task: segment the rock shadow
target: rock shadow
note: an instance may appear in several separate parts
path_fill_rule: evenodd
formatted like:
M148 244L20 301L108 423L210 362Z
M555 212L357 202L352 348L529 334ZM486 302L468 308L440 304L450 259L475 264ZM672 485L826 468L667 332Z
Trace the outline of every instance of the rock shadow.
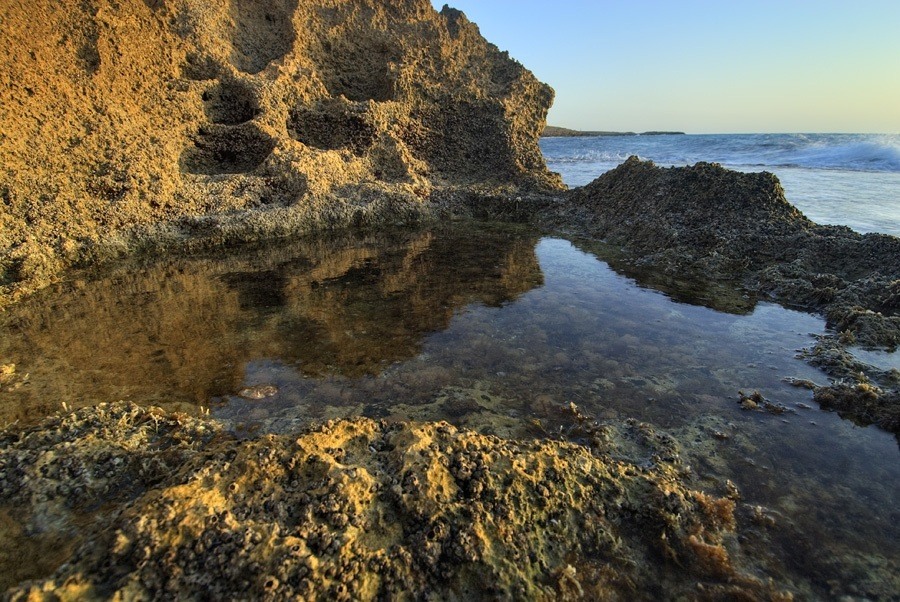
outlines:
M221 82L203 93L202 98L204 102L206 114L211 123L226 125L238 125L250 121L260 113L259 105L253 90L241 82Z
M88 75L93 75L99 70L101 63L101 58L98 45L99 41L99 33L96 21L98 9L96 5L92 2L84 1L81 5L82 10L86 13L84 22L83 41L79 46L76 53L77 58Z
M194 141L194 145L183 150L180 160L181 171L185 173L204 175L230 174L251 172L263 163L275 147L276 141L254 125L249 124L235 127L218 125L203 126Z
M287 124L288 131L293 138L308 146L323 150L338 150L347 149L357 154L362 154L373 143L375 131L373 126L362 112L354 110L342 102L323 102L314 107L298 106L290 113Z
M181 67L181 77L185 79L196 81L204 81L216 79L219 73L219 67L212 58L194 53L188 53L184 63Z
M423 109L412 113L415 122L431 124L427 130L407 132L402 138L417 157L422 158L438 172L468 181L488 180L514 177L514 160L508 142L510 135L500 103L479 100L456 102L440 109L434 108Z
M391 68L391 64L399 60L398 52L385 41L365 41L351 37L344 37L338 40L323 41L324 59L321 71L324 83L330 94L335 97L343 96L349 100L359 102L371 100L379 103L395 99L395 83Z
M295 35L292 19L297 6L296 0L230 0L230 12L234 22L234 28L231 40L232 48L231 59L234 66L245 73L255 74L265 69L269 63L286 55L293 46Z

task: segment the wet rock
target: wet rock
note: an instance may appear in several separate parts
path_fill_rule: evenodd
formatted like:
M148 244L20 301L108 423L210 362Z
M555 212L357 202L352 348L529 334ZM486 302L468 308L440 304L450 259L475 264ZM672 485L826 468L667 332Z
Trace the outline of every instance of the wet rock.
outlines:
M896 433L900 432L900 393L896 390L885 390L873 384L864 382L854 383L843 382L830 386L817 388L814 392L814 400L825 409L837 411L841 416L861 425L875 424L884 429Z
M845 227L821 226L809 220L788 202L776 177L768 173L749 174L732 171L715 164L704 163L678 168L662 168L634 157L587 185L568 194L569 203L556 205L549 218L563 224L574 224L587 234L626 248L624 253L634 265L652 266L665 272L703 281L738 282L755 295L767 296L784 304L824 313L829 327L839 334L826 351L818 347L804 354L809 362L845 376L841 350L855 343L867 348L894 350L900 343L900 307L897 303L900 279L900 238L879 234L860 235ZM896 392L899 384L870 366L857 364L858 371L890 392ZM858 409L860 421L871 421L871 405L863 402ZM892 394L879 397L877 404L891 404ZM880 420L877 424L894 424L893 420ZM843 411L852 414L849 402Z
M275 396L278 392L278 388L273 385L254 385L256 386L247 387L239 391L238 394L242 398L250 400L259 400Z
M792 377L788 377L782 380L792 386L796 387L810 390L814 390L817 386L814 382L806 379L801 379Z
M780 415L786 413L793 411L782 404L773 402L765 398L758 390L750 394L746 394L741 391L739 394L739 403L742 409L747 410L754 410L766 412L775 415Z
M583 211L585 225L598 237L627 244L632 249L659 255L657 261L686 266L700 262L717 267L719 272L741 270L747 262L757 263L766 257L777 258L779 248L760 239L780 235L790 235L814 225L785 200L780 184L774 175L767 173L744 173L728 170L716 164L702 163L682 168L660 168L650 162L631 157L626 162L569 195L572 206Z
M567 443L512 440L480 435L439 423L379 423L364 419L332 422L295 436L270 436L244 441L220 439L192 449L175 446L183 461L128 499L111 498L115 510L84 540L72 558L52 575L16 585L7 593L14 599L77 596L128 597L256 596L367 599L400 595L449 597L598 598L652 599L662 583L669 595L692 597L699 583L710 591L728 590L738 597L776 599L781 595L775 587L743 572L730 552L734 545L734 502L689 488L673 464L661 456L642 466L615 459L614 438L607 439L608 454ZM118 404L98 410L81 410L71 429L64 418L52 419L26 433L4 431L4 459L17 457L24 448L46 448L73 443L67 458L77 464L96 457L97 434L114 441L121 417L141 426L161 419L168 441L178 437L177 417ZM30 515L38 514L37 498L5 490L4 502ZM125 453L116 478L136 478L137 464ZM666 436L634 423L643 438L669 447ZM74 489L85 485L85 472L68 473L66 484ZM185 438L194 438L202 422L185 420ZM52 492L52 488L35 480L30 491ZM65 516L72 511L59 503L50 514ZM147 449L137 445L132 454L138 457Z
M163 482L190 457L200 452L212 441L223 435L216 423L199 421L182 414L166 413L158 409L147 409L128 403L106 404L48 418L38 428L17 428L0 431L0 514L8 512L16 518L20 532L3 542L4 547L18 545L33 549L32 556L44 560L31 566L23 566L21 557L0 555L0 576L4 587L10 586L9 575L14 574L20 578L39 576L41 570L53 570L66 559L58 550L70 551L85 539L92 530L102 528L120 506Z
M896 434L900 433L900 369L882 370L859 360L851 353L839 336L820 336L813 347L804 351L802 355L810 364L820 368L835 379L832 385L813 387L813 399L825 409L836 411L843 417L863 426L873 424Z

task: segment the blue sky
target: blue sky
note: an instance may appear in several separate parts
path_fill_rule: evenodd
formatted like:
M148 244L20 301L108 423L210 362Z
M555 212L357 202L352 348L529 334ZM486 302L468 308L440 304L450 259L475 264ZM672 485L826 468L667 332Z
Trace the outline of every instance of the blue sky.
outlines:
M512 55L556 90L556 100L548 120L551 124L574 128L635 131L678 130L694 133L783 132L865 132L900 133L900 0L782 1L641 0L601 1L559 0L458 0L449 3L478 24L484 37ZM438 11L445 2L433 2Z

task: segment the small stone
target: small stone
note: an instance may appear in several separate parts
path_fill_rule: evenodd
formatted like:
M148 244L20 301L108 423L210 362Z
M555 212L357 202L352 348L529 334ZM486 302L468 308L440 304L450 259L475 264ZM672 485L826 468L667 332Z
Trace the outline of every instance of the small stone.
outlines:
M278 388L273 385L256 385L242 389L238 394L242 398L250 400L259 400L276 395L278 392Z

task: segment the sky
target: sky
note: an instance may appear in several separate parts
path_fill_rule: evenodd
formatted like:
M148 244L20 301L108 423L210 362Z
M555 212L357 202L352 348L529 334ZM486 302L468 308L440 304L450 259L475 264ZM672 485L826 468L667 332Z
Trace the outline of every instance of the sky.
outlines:
M455 0L448 3L479 25L483 35L556 89L556 98L547 123L577 129L627 131L674 130L691 133L824 132L900 133L900 0L757 0L752 2L733 0ZM438 11L445 2L433 2Z

